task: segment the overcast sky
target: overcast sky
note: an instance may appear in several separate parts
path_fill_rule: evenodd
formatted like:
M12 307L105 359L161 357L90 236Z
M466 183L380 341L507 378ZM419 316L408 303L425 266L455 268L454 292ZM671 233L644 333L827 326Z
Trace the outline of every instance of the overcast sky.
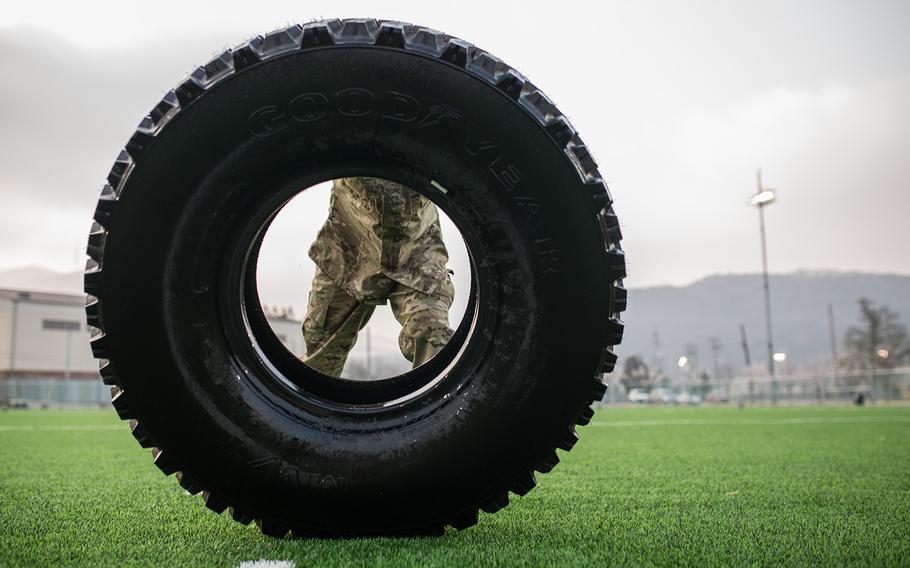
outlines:
M686 283L711 273L760 270L757 213L746 204L755 187L755 169L761 166L766 184L779 190L779 201L767 209L770 269L777 272L806 268L910 273L910 167L910 1L615 2L364 2L217 2L205 7L188 1L118 2L7 2L0 15L0 269L35 263L66 271L83 262L81 254L98 190L115 156L141 118L168 89L221 48L288 23L326 17L370 16L411 21L446 31L485 48L525 73L567 113L593 150L612 189L624 231L631 286Z

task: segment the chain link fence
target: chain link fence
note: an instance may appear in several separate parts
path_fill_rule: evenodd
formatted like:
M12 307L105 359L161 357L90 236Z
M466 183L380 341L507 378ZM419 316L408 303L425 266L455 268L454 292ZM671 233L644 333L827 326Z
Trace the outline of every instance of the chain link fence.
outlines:
M910 401L910 366L898 369L849 371L825 371L782 375L773 380L766 375L741 376L713 381L693 381L626 389L619 380L619 376L613 377L603 403L667 404L667 405L720 404L770 404L776 401L783 404L844 403L856 402L861 398L864 403L884 403L896 401ZM0 379L0 403L10 406L78 406L107 405L110 400L110 388L97 379L19 378Z
M625 388L617 376L613 379L603 402L611 403L666 404L702 404L711 403L734 404L770 404L776 402L785 404L838 403L883 403L899 401L910 401L910 366L896 369L857 370L848 371L832 370L805 373L783 374L773 379L769 376L756 374L717 380L705 381L696 379L657 386L646 386Z
M54 406L80 406L109 405L111 397L109 386L103 384L100 379L23 378L7 378L0 381L0 403L9 406L26 406L31 407Z

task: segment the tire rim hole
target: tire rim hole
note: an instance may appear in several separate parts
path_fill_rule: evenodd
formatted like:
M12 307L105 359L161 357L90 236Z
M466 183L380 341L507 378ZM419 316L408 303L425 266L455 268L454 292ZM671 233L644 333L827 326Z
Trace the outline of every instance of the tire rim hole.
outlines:
M246 253L240 275L239 311L250 345L271 377L298 396L315 397L328 405L350 409L392 405L415 398L433 387L451 370L468 343L476 316L476 271L467 241L438 198L449 193L437 188L446 187L434 179L424 184L385 183L387 177L348 177L335 191L338 197L332 199L333 181L309 184L258 212L247 230ZM352 270L332 278L320 269L333 254L319 254L329 247L334 254L341 250L331 244L350 237L325 226L332 206L332 219L338 219L339 207L343 218L354 206L366 219L392 230L392 236L359 230L372 247L362 271ZM448 271L448 292L429 288L430 294L402 283L428 263ZM414 350L413 332L427 329L427 322L442 322L441 307L450 302L447 316L450 339L441 346L439 333ZM395 262L389 252L406 248L408 253L429 255L434 262L415 262L400 253ZM354 340L339 374L334 353L344 352L349 340ZM440 239L427 234L427 222L436 215ZM429 252L425 241L444 245L447 258L439 258L438 247ZM374 295L365 302L344 290L365 291ZM318 263L308 254L316 241ZM431 314L413 313L434 306ZM387 259L376 258L386 246ZM369 191L351 196L351 189ZM324 302L327 295L341 301ZM401 228L401 218L412 224ZM365 322L359 331L352 333L360 322ZM311 297L315 284L318 298ZM326 344L334 347L327 356ZM370 306L385 299L385 305Z

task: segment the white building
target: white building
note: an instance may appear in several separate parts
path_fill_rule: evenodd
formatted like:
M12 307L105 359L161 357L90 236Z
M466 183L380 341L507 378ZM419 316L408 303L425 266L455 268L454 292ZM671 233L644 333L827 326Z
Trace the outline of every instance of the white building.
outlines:
M302 331L302 322L286 315L268 314L268 322L272 330L275 334L282 342L288 350L296 356L300 356L304 355L306 351Z
M0 289L0 379L99 379L97 364L91 352L84 308L85 295L52 293L23 290ZM298 355L305 353L300 321L283 316L269 318L272 329L293 354Z
M89 344L89 332L85 321L84 296L21 290L0 289L0 378L57 378L94 379L98 377L98 366L93 358Z

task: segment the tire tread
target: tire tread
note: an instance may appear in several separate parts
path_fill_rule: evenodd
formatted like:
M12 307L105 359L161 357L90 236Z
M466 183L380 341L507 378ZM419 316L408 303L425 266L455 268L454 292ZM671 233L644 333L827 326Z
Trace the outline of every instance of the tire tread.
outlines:
M400 22L368 19L335 19L296 24L261 35L221 53L195 70L173 90L167 92L142 120L115 161L100 194L87 247L88 261L84 278L86 296L86 318L93 331L91 345L104 383L112 386L112 403L121 419L130 420L132 433L143 447L155 446L151 435L130 408L125 391L121 387L104 327L103 309L104 297L103 256L108 232L116 225L117 205L132 170L174 116L190 105L208 89L238 72L278 56L301 50L348 44L372 45L423 54L462 69L488 83L513 100L538 122L575 167L588 192L592 211L600 226L605 245L604 262L610 276L610 313L604 317L603 345L588 399L581 402L574 421L538 460L534 470L544 473L549 471L560 461L554 449L570 450L578 438L574 425L586 425L593 415L592 405L602 399L608 386L603 376L615 368L616 358L613 348L622 340L623 324L619 316L626 306L627 293L621 282L626 275L625 260L620 244L621 233L608 188L591 153L568 120L548 97L521 74L493 55L465 41L431 29ZM234 507L225 495L205 490L199 482L180 471L179 458L158 447L152 447L153 461L166 475L176 473L181 486L191 493L201 493L206 506L219 514L230 507L232 518L246 525L254 519L264 534L283 538L291 529L278 521L258 518L253 511ZM447 524L459 530L476 524L478 509L492 514L509 504L507 491L451 518ZM523 495L536 485L532 470L515 474L506 485L514 494Z

